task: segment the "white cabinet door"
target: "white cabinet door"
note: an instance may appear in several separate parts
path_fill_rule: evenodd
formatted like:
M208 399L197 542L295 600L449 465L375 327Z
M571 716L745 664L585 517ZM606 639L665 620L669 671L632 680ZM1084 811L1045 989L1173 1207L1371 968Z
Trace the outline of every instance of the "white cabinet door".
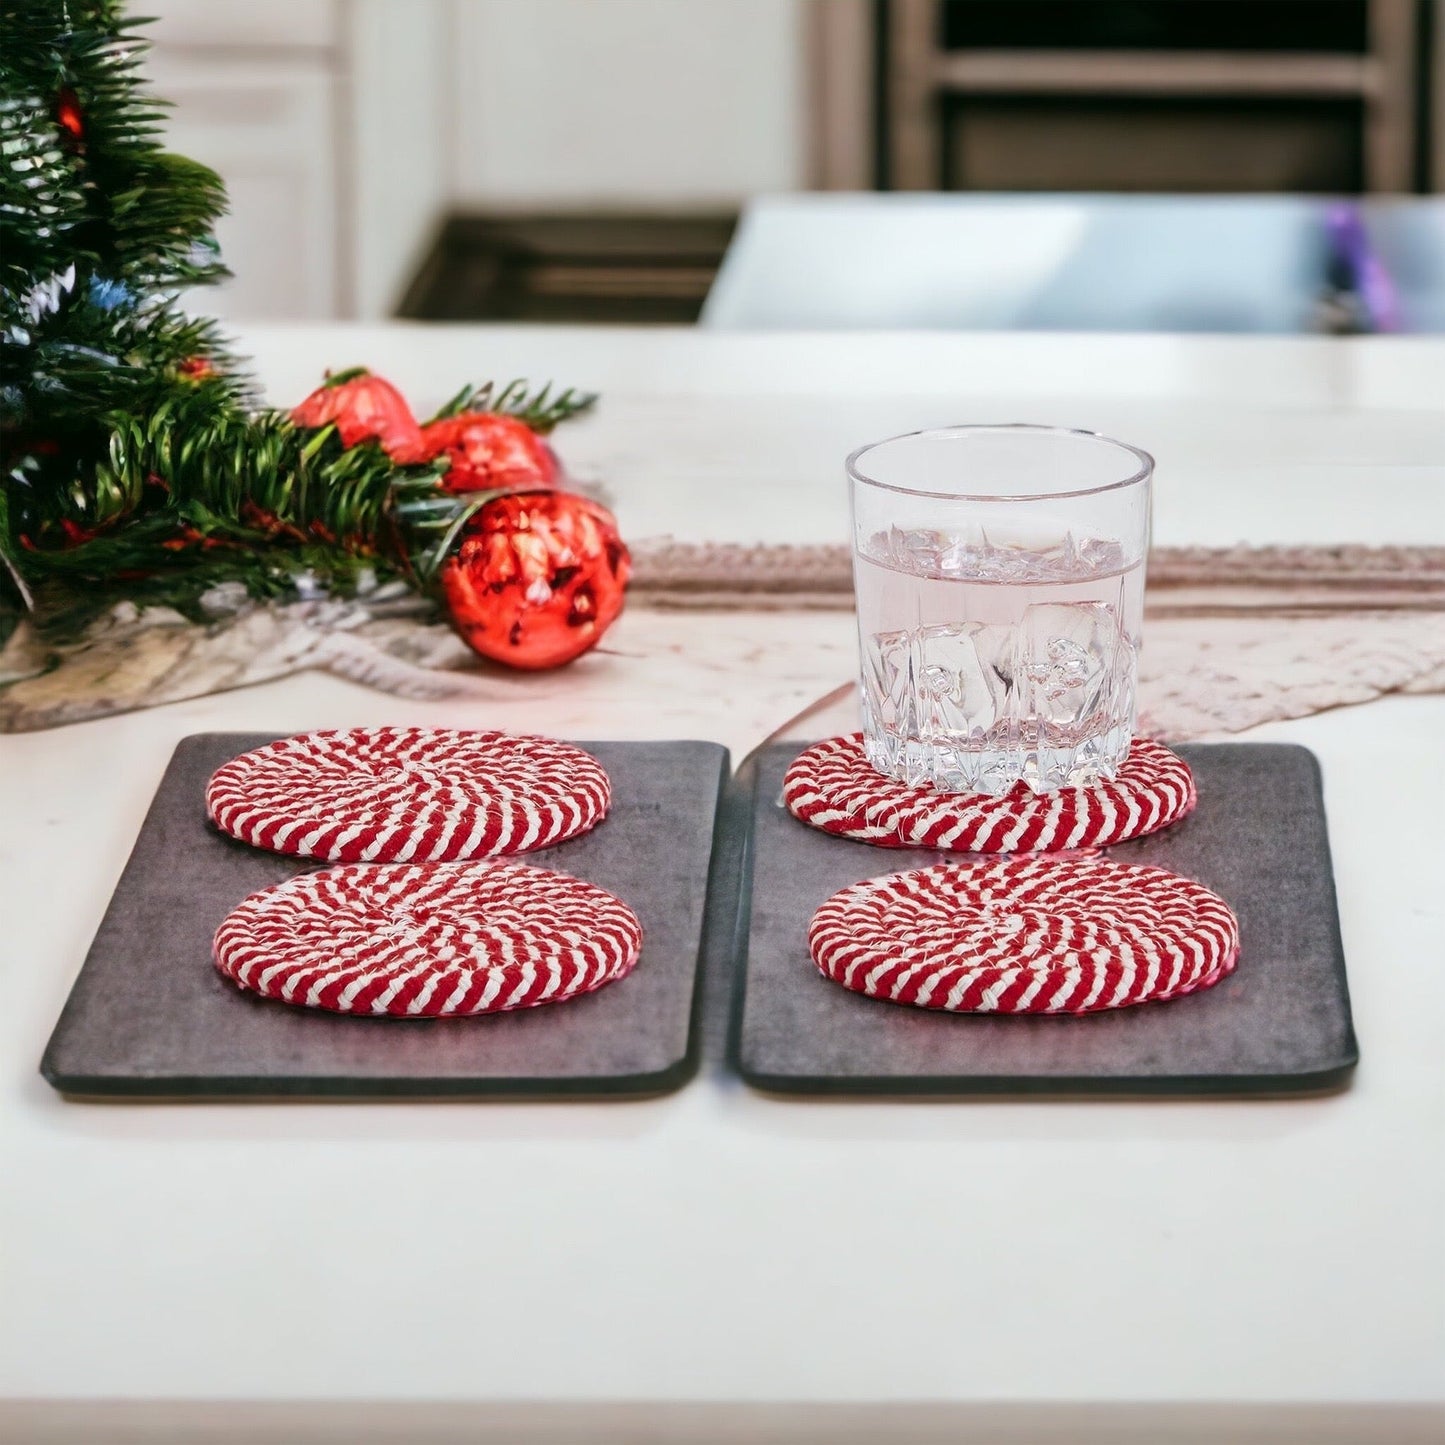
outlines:
M338 0L138 0L133 9L155 21L146 32L150 39L167 47L237 47L279 49L326 49L335 45L339 28Z
M147 70L159 95L173 103L166 135L167 148L213 167L226 182L231 208L217 228L223 255L235 278L187 298L192 308L234 319L330 319L344 314L349 295L349 252L338 224L342 169L335 78L324 57L265 56L238 60L202 50L171 53L157 49L150 57Z

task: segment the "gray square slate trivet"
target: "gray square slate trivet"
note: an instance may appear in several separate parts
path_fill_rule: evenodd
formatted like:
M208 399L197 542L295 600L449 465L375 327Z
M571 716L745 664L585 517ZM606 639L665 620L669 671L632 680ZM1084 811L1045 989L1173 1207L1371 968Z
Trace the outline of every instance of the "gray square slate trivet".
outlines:
M320 865L259 851L218 833L205 818L204 787L213 768L276 734L193 735L179 743L42 1061L41 1072L59 1091L78 1096L167 1098L355 1096L380 1097L504 1096L549 1099L653 1095L680 1087L698 1067L699 960L705 951L732 950L738 903L734 886L709 887L719 803L730 774L726 748L700 741L584 743L612 778L613 802L607 819L588 834L516 860L559 869L609 889L635 909L644 927L644 950L633 973L597 992L553 1005L475 1018L410 1020L342 1016L257 998L221 977L210 961L211 936L230 909L256 890Z
M740 922L743 988L734 1010L730 1052L745 1081L768 1091L808 1094L964 1096L982 1094L1278 1095L1321 1092L1344 1085L1357 1061L1318 765L1312 753L1295 745L1228 743L1180 746L1195 773L1200 801L1193 815L1160 833L1106 850L1115 861L1154 864L1198 880L1229 901L1241 923L1241 956L1236 972L1212 988L1177 1000L1076 1017L959 1015L892 1004L855 994L820 975L810 960L806 934L812 913L832 892L870 877L969 856L922 849L881 849L825 834L794 819L780 801L782 777L801 744L776 745L757 756L752 830L750 915Z

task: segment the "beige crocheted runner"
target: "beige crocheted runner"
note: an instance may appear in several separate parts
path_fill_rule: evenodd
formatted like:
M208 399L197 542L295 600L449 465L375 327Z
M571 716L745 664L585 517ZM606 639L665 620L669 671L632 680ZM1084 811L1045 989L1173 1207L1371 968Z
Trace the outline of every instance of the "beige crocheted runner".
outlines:
M1239 548L1157 548L1149 555L1147 608L1152 616L1191 615L1223 611L1347 611L1355 609L1445 610L1445 547L1281 547ZM666 539L639 548L634 595L653 604L679 606L852 607L851 555L847 546L755 546L677 543Z
M63 655L44 651L23 625L0 651L0 732L31 730L186 699L318 669L397 695L423 699L477 699L476 726L532 727L564 701L586 710L592 726L635 727L638 716L667 721L681 731L725 728L734 746L789 727L816 733L853 726L856 656L849 557L846 548L700 546L661 540L635 546L636 571L627 614L596 653L559 673L516 675L480 662L430 609L405 593L381 591L364 598L258 605L236 595L217 598L217 622L201 628L163 610L119 609ZM1399 692L1445 691L1445 548L1156 549L1150 560L1140 684L1144 726L1174 739L1229 731Z

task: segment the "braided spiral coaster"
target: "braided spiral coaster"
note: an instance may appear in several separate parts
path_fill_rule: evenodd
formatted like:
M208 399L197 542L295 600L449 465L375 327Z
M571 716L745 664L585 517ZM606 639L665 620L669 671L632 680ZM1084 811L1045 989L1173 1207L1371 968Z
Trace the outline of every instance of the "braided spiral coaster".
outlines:
M212 941L215 966L245 990L300 1006L373 1016L426 1017L478 1015L556 1002L590 991L627 974L638 960L642 929L633 911L607 891L568 875L525 865L483 862L382 868L350 865L303 874L246 898L222 923Z
M1198 800L1188 763L1162 745L1147 738L1136 738L1115 780L1038 795L1021 782L1003 796L941 793L932 788L901 784L876 771L865 758L860 733L820 741L801 752L784 775L783 799L795 817L823 831L883 847L914 847L992 853L1073 849L1112 844L1143 836L1185 817Z
M335 862L412 862L462 860L525 852L558 843L590 829L606 815L611 786L604 769L589 753L561 741L492 731L380 727L303 733L242 754L214 772L206 789L206 810L218 829L269 851Z
M1212 985L1234 968L1239 947L1238 921L1224 900L1199 884L1155 867L1119 864L1086 856L1066 858L1012 857L942 865L879 877L842 889L820 906L809 925L809 947L814 962L825 976L856 992L895 1003L959 1012L1075 1014L1176 997Z

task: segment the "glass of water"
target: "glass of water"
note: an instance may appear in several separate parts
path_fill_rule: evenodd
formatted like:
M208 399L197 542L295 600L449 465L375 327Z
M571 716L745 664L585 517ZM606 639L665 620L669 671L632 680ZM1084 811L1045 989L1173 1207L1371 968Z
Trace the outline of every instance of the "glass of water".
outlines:
M1136 680L1151 511L1152 457L1136 448L1087 431L1018 424L963 426L909 434L863 447L849 457L865 747L871 766L899 781L952 792L1005 793L1020 781L1039 794L1114 777L1128 753L1136 718Z

